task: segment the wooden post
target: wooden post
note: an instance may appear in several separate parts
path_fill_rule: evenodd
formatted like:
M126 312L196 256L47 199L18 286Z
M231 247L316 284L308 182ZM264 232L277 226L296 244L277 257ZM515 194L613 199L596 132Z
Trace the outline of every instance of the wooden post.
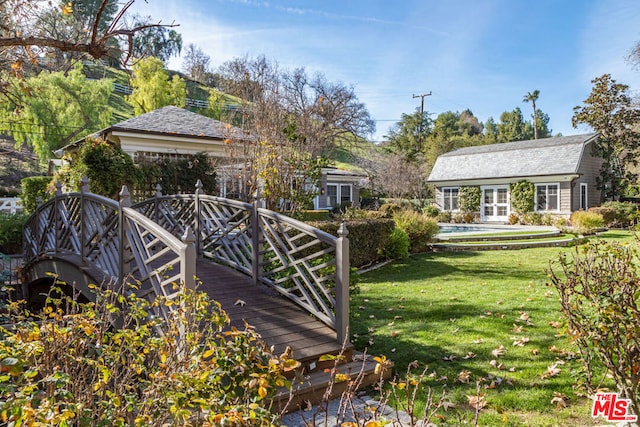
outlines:
M251 225L252 247L252 276L254 285L260 285L262 278L262 255L261 251L262 239L262 230L260 224L259 210L260 200L259 190L255 192L251 215Z
M127 236L126 231L126 220L124 212L124 208L129 208L131 205L131 200L129 191L126 185L123 185L120 193L118 219L119 244L118 253L119 251L118 270L118 285L124 290L124 283L129 273L129 267L125 253L127 246L126 242Z
M54 201L54 224L55 228L54 232L55 240L54 238L55 245L54 252L58 253L57 252L59 247L59 237L61 232L60 227L61 223L60 218L60 211L59 213L60 205L60 198L62 194L62 185L59 181L56 184L56 189Z
M159 209L160 203L160 199L162 196L162 189L161 185L157 182L156 189L154 200L154 212L155 222L159 224L160 216Z
M195 220L194 224L195 228L195 239L197 257L202 255L202 247L201 242L202 234L201 230L202 218L200 195L204 193L203 190L203 185L200 179L198 179L196 184L195 199Z
M89 193L89 181L87 176L83 176L81 180L81 186L80 209L80 244L81 260L83 265L86 264L86 259L87 249L85 239L86 241L85 223L86 219L85 204L85 194Z
M195 247L196 238L190 226L187 227L183 236L182 235L182 240L186 245L181 254L181 262L182 266L181 271L181 280L187 289L195 289L196 281L196 245Z
M336 242L336 285L335 289L336 301L335 313L336 319L336 329L338 342L343 343L348 343L349 315L349 285L350 279L349 244L348 231L343 221L338 230L338 238Z

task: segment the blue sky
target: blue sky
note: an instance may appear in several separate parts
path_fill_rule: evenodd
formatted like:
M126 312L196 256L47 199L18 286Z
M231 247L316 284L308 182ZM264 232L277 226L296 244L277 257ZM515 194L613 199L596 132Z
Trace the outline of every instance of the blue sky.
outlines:
M421 100L412 96L432 92L425 100L425 109L435 116L442 112L469 109L483 122L492 116L497 122L501 113L519 106L529 119L532 107L521 100L528 91L541 90L537 106L550 116L550 126L554 133L568 135L589 131L587 127L571 128L573 106L580 105L590 92L592 79L609 72L617 82L629 85L632 93L640 93L640 69L635 69L625 60L634 44L640 40L640 0L401 0L397 1L355 0L146 0L137 0L132 10L166 23L177 22L185 46L192 42L211 57L211 65L215 67L236 57L264 55L288 69L304 66L309 73L321 72L330 80L353 86L360 101L365 103L378 128L372 140L381 140L402 113L413 113ZM170 62L170 68L181 69L182 61L178 57Z

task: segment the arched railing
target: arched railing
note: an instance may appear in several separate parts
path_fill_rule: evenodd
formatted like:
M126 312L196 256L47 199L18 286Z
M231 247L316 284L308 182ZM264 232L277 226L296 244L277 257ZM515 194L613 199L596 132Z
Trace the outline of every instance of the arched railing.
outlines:
M24 229L25 261L27 265L46 255L73 257L82 265L90 263L116 284L132 278L139 283L139 294L151 300L159 295L174 297L173 283L180 281L189 286L194 286L196 256L199 255L236 269L252 277L255 284L266 284L297 303L319 319L336 330L339 342L345 341L348 324L349 308L349 249L346 229L342 226L336 237L287 216L259 207L259 201L251 204L203 194L198 181L195 193L166 196L158 189L155 197L132 206L125 186L119 202L90 193L86 180L80 192L65 194L58 188L55 196L40 207L28 220Z
M266 284L291 299L328 325L335 329L341 342L345 339L348 325L349 307L349 251L346 227L341 227L338 238L287 216L259 207L259 202L247 203L203 194L202 185L199 181L194 194L162 195L161 188L157 187L156 196L132 207L161 225L175 236L179 236L188 228L194 229L196 239L196 247L199 255L236 269L252 277L255 283Z
M44 257L53 257L69 259L83 266L90 265L98 269L111 284L121 284L125 281L137 282L139 296L152 300L161 295L171 298L175 297L174 283L181 282L192 288L195 284L195 238L188 228L180 240L153 221L131 208L128 190L123 186L120 202L89 192L88 183L85 179L80 192L63 194L59 185L55 196L40 206L27 220L23 230L23 241L26 267Z

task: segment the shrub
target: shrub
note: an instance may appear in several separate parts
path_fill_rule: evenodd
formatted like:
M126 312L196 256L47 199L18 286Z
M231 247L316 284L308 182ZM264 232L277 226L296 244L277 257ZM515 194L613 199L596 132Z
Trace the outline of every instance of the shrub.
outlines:
M640 377L638 373L638 349L640 349L640 307L638 301L640 278L637 272L637 267L639 260L637 246L630 246L617 242L609 243L596 239L583 249L575 251L572 257L566 253L561 254L557 265L550 273L550 282L559 291L562 313L567 320L569 332L579 349L585 373L584 379L588 394L594 393L600 385L601 378L596 378L596 374L604 368L613 378L621 397L630 399L632 403L632 413L638 414L640 409Z
M522 180L518 182L510 184L511 204L515 211L520 215L533 211L534 207L535 189L535 185L527 180Z
M600 206L598 207L593 207L588 209L588 212L591 212L599 214L602 216L605 224L605 226L609 227L615 222L615 218L616 214L614 208Z
M637 205L631 202L624 202L611 201L603 203L602 208L608 208L613 210L613 214L611 218L607 218L606 225L607 227L616 228L627 228L635 223L638 219L640 215Z
M428 205L423 208L422 212L426 215L433 218L437 218L440 212L438 208L436 206L432 205Z
M42 197L42 202L46 201L52 195L47 192L47 188L51 181L51 177L45 176L34 176L21 179L21 186L22 190L21 197L24 210L28 213L31 213L35 211L38 205L38 199Z
M410 252L413 253L428 251L430 243L435 235L439 232L439 227L436 220L423 214L411 211L402 211L393 216L397 227L405 231L410 240Z
M593 234L599 229L604 228L604 220L603 216L598 213L594 212L580 211L576 211L572 213L570 220L572 226L575 231L580 234Z
M330 212L327 210L303 210L297 212L297 215L301 221L324 221L330 219Z
M395 227L392 232L388 237L387 243L378 249L378 254L385 259L406 259L409 255L410 239L406 232L399 227Z
M459 197L458 201L460 210L464 213L474 213L479 211L480 209L482 193L480 187L474 186L464 186L459 188Z
M391 218L395 215L394 214L402 210L402 208L399 204L393 203L386 203L382 205L381 205L379 210L385 218Z
M438 222L446 223L450 223L452 220L452 216L451 212L447 211L443 211L438 214L437 219Z
M349 232L348 236L350 244L350 264L354 267L361 267L375 263L385 259L380 254L383 249L388 243L389 236L393 231L395 224L392 219L376 219L374 220L365 220L347 221L345 224ZM340 225L340 221L325 221L321 222L310 222L309 224L337 237L337 231Z
M15 254L22 253L22 228L28 216L26 214L18 213L16 214L0 214L0 253L9 254Z
M538 212L527 212L522 216L522 220L523 224L530 225L542 225L542 216L543 215Z
M519 223L520 219L519 215L515 213L511 213L509 216L508 220L509 224L514 225Z
M148 319L151 303L132 294L126 295L116 291L96 291L96 303L80 304L68 298L49 300L44 312L33 321L26 312L14 312L17 321L11 329L0 329L0 361L2 372L0 411L8 425L114 425L269 425L276 417L270 413L268 402L280 386L288 384L282 373L298 365L296 361L274 356L251 329L222 332L228 319L218 304L208 299L206 294L183 288L175 301L157 299L158 306L173 307L172 315L165 321L159 317ZM121 328L113 328L112 321L120 318Z

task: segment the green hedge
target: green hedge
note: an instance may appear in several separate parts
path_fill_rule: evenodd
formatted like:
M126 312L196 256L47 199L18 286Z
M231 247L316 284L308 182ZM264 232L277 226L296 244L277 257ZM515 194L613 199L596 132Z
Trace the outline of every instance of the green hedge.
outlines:
M52 178L48 176L32 176L34 177L23 178L21 181L21 186L22 190L21 197L24 209L27 213L31 213L35 211L38 205L38 198L42 197L42 202L46 201L51 196L47 192L47 188Z
M350 266L358 268L385 260L384 249L390 242L391 236L395 227L395 222L391 219L379 219L377 220L348 221L344 222L349 233L348 237L350 245ZM337 237L337 231L341 222L333 221L321 221L319 222L308 222L312 226L318 228Z
M27 218L27 214L18 213L16 214L0 214L0 253L7 254L17 254L22 253L22 229Z

